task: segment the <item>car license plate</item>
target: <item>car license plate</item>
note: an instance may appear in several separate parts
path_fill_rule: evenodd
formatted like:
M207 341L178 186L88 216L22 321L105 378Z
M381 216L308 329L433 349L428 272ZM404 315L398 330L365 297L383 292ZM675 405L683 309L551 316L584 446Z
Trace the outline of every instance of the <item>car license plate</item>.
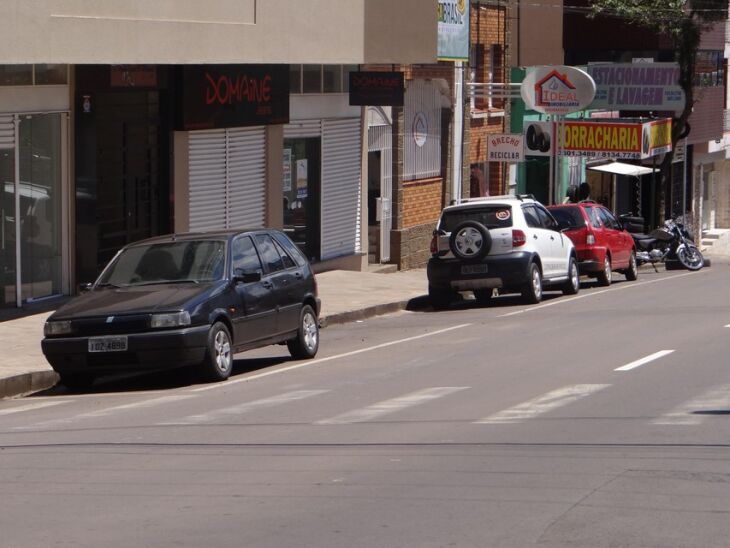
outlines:
M100 337L90 338L88 341L88 352L92 353L95 352L113 352L126 351L128 347L127 344L127 336L117 336L115 337Z
M476 264L474 265L461 265L461 274L486 274L488 270L487 264Z

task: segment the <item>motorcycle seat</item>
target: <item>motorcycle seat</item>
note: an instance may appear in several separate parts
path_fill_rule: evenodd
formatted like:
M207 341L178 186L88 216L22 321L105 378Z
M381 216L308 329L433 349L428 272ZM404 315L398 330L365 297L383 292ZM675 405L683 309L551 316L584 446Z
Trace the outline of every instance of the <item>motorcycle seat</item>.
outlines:
M656 239L652 236L647 234L641 233L631 233L632 237L637 240L653 240Z

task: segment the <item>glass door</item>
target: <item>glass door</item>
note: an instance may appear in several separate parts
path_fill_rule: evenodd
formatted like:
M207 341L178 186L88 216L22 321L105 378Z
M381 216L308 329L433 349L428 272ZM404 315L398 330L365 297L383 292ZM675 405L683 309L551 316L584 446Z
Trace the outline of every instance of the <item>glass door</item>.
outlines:
M61 293L61 215L62 183L61 156L61 114L43 114L21 117L20 121L18 150L20 170L19 182L16 188L20 196L20 205L18 213L20 220L20 243L22 294L22 301L30 301Z
M15 196L15 152L13 148L0 149L0 290L0 307L16 307L16 281Z

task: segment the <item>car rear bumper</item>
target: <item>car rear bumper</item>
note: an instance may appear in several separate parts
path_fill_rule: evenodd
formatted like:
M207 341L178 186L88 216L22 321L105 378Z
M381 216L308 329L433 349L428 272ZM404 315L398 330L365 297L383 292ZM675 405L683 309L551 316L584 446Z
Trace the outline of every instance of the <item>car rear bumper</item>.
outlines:
M578 266L580 274L594 273L599 272L603 270L603 264L597 260L583 260L578 263Z
M528 267L533 258L533 252L519 252L501 256L489 256L477 263L468 263L453 259L444 259L430 258L427 267L427 273L429 285L438 289L449 289L459 291L487 288L511 288L519 286L527 282L529 278ZM469 274L463 272L462 267L471 266L486 265L486 273Z
M206 353L209 325L188 328L142 333L137 333L122 335L127 337L127 351L89 352L89 337L72 337L44 338L41 344L42 350L47 360L54 370L60 373L95 373L102 374L126 371L140 371L166 369L197 364L202 362Z

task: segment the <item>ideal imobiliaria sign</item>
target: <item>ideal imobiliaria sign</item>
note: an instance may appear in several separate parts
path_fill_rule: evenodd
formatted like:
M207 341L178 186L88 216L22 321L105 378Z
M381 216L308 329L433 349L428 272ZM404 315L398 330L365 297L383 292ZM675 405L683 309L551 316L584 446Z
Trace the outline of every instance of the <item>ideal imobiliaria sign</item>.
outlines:
M679 63L600 63L588 65L586 70L596 83L596 96L589 108L631 111L680 111L684 108L685 96L679 84Z
M653 120L605 119L599 121L589 120L565 120L558 125L551 122L527 122L524 130L526 154L530 156L549 156L555 146L552 127L560 127L561 137L558 152L561 156L604 158L609 159L646 159L670 151L672 147L671 136L671 118Z
M595 85L591 77L584 71L574 67L566 66L542 66L538 67L528 67L526 76L521 85L521 95L528 108L544 114L563 115L585 109L593 100L595 93Z
M178 105L177 128L183 130L222 128L277 124L284 124L289 122L289 71L287 65L194 65L182 67L179 80L182 98Z

